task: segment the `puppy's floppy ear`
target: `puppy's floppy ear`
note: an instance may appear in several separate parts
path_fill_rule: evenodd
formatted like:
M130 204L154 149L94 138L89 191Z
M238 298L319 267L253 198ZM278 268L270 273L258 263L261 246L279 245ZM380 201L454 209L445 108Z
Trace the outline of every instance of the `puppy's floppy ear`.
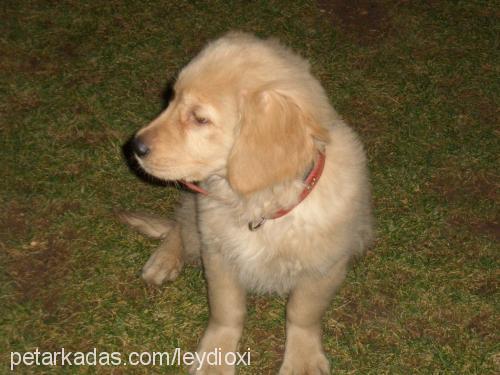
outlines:
M301 176L312 161L315 155L314 138L323 141L328 141L328 132L316 123L299 108L290 97L272 90L267 90L245 95L242 107L242 116L239 134L230 155L228 165L228 182L234 190L243 195L247 195L285 181Z

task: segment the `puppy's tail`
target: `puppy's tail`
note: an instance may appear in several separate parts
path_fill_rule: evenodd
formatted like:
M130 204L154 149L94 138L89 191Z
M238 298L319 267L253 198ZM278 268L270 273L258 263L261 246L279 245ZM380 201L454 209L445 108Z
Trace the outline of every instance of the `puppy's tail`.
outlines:
M139 232L147 236L157 239L164 240L165 246L170 246L171 242L178 238L181 240L181 245L183 253L183 258L186 263L197 264L201 261L201 242L200 235L197 224L196 204L196 195L189 193L185 193L181 195L180 205L175 209L174 219L168 219L164 217L152 214L140 212L114 211L120 221L131 226Z
M121 223L129 225L139 232L149 237L156 239L165 239L174 227L175 225L174 221L165 218L160 216L142 212L136 212L120 211L122 210L114 212Z

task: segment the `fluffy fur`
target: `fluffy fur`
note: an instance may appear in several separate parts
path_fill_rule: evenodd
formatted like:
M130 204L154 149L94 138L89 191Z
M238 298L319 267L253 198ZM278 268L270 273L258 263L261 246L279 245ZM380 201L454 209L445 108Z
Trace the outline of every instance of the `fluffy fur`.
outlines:
M335 291L343 281L350 258L363 253L373 237L369 185L363 148L356 135L340 118L331 106L319 82L312 76L307 62L274 40L262 40L244 33L231 33L211 43L182 70L174 87L175 97L165 112L138 133L136 140L147 147L149 153L138 158L142 167L154 176L169 180L199 181L209 196L185 194L174 222L145 215L122 213L121 218L144 233L164 240L143 269L144 280L156 284L176 278L184 263L202 258L208 283L210 306L210 322L198 349L201 353L220 347L224 351L236 351L245 314L245 290L289 294L287 309L287 337L285 357L279 374L328 374L329 366L321 345L321 318ZM257 231L249 231L248 223L295 204L302 189L304 176L314 163L320 150L326 154L326 164L321 178L309 196L284 217L268 221ZM192 373L234 373L232 366L204 367L198 371L192 368Z

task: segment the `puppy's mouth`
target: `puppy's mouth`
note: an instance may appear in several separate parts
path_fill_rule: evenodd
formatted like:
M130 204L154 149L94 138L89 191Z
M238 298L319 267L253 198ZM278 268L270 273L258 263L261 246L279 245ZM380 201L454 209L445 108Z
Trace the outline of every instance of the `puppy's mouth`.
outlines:
M193 183L196 181L201 181L203 178L200 173L186 173L187 168L178 166L174 163L161 163L161 165L157 165L149 160L145 160L139 157L134 156L142 170L153 177L168 181L178 181L182 183L187 184Z

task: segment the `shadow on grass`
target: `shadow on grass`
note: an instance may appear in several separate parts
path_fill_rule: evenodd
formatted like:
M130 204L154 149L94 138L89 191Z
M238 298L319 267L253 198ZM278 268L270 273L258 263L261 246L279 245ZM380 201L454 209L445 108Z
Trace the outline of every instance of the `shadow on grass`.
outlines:
M174 181L168 181L157 178L149 174L141 168L134 154L132 143L137 133L133 133L122 146L122 156L126 163L130 171L142 181L155 186L174 187L182 187ZM161 110L157 115L166 110L173 99L175 95L173 87L176 79L171 78L166 84L161 95L162 101Z

